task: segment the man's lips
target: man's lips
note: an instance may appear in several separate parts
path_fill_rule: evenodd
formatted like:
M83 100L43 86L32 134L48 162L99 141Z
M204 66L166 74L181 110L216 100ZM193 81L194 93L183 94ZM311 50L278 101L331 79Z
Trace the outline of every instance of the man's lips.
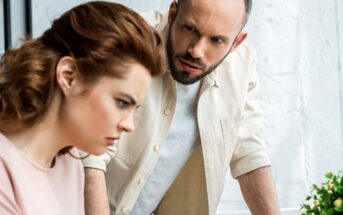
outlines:
M181 64L181 65L183 68L184 69L188 72L191 73L199 72L199 71L204 69L200 66L185 60L181 58L179 58L179 60Z

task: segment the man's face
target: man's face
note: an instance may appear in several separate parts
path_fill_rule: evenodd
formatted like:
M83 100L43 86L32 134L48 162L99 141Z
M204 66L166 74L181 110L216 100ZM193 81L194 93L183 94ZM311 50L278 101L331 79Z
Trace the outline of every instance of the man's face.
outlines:
M246 35L239 34L242 27L243 20L245 16L245 6L243 0L185 0L179 8L176 15L170 14L170 27L168 36L167 47L168 58L172 76L177 81L183 84L191 84L201 79L208 74L212 72L225 57L231 51L243 41Z

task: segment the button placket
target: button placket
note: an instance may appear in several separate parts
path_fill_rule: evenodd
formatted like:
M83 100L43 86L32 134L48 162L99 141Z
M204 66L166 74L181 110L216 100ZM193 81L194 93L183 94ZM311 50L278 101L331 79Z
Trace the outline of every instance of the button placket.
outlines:
M154 147L154 151L157 152L160 150L160 146L159 145L155 145Z
M121 210L122 213L126 214L131 210L129 208L125 207L124 206Z
M142 178L138 180L138 184L141 185L144 183L144 179Z
M170 108L166 108L164 111L164 115L169 116L171 113L171 109Z

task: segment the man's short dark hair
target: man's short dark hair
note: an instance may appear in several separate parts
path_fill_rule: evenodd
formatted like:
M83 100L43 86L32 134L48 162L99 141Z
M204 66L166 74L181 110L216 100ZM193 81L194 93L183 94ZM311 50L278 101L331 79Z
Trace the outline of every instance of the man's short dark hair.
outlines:
M245 0L245 10L246 14L244 22L243 21L243 25L244 27L247 22L251 12L252 6L252 0Z
M243 27L245 26L248 20L249 16L251 12L252 6L252 0L244 0L245 4L245 12L246 14L243 21ZM182 3L183 2L186 0L177 0L177 7L179 8Z

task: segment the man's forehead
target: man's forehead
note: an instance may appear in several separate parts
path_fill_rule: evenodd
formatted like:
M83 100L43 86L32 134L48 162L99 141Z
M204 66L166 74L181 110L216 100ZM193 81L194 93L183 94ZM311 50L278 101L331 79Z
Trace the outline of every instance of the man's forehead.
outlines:
M244 0L182 0L182 4L179 9L179 17L181 21L185 21L191 23L197 27L209 30L212 29L214 34L226 34L226 35L234 33L235 34L240 30L242 25L242 21L245 16L245 11Z
M245 16L245 0L181 0L182 4L181 4L179 9L181 13L191 13L186 15L190 16L195 14L196 15L205 16L209 15L216 16L224 20L242 22Z

